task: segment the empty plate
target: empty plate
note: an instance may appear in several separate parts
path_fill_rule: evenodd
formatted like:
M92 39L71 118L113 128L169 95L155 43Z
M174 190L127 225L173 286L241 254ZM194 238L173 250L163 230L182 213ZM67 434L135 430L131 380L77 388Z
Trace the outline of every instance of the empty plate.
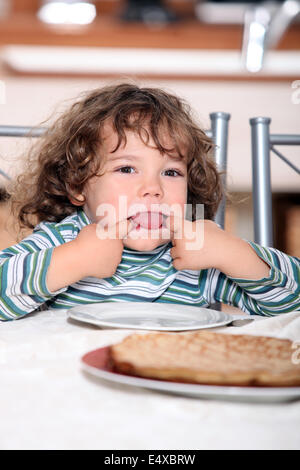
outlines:
M196 307L179 304L144 302L100 302L102 303L87 304L74 307L70 309L67 313L70 318L104 328L118 328L148 330L165 331L183 331L204 329L223 326L232 322L233 318L224 312L200 307Z

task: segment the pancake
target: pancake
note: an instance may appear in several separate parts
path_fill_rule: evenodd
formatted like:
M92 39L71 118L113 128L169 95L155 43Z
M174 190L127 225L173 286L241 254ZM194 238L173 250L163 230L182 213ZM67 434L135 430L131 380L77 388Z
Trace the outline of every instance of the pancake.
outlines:
M110 347L110 362L115 371L131 375L148 378L189 383L243 386L295 386L300 385L300 364L293 364L292 359L293 350L291 340L261 336L225 334L207 331L198 331L189 333L154 333L142 335L136 334L130 335L121 342Z

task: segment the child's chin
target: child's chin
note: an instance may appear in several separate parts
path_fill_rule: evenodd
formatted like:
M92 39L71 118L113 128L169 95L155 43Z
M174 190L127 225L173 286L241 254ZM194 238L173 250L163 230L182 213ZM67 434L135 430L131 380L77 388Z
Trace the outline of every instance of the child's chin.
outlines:
M128 233L128 236L123 240L124 246L137 251L149 251L153 250L159 246L168 243L170 240L170 231L166 227L155 230L149 231L143 228L136 230L134 229Z
M159 239L158 240L154 239L147 239L149 240L143 239L135 239L135 240L126 238L128 239L124 240L123 239L124 246L131 249L138 251L149 251L153 250L159 246L168 243L169 240Z

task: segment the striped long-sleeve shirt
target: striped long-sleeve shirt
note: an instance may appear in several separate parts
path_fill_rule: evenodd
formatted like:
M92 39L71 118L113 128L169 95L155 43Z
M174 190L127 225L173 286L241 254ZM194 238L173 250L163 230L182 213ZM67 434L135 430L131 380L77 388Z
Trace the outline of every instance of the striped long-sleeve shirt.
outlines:
M47 272L54 248L76 238L80 230L90 222L85 213L81 209L58 223L43 222L36 227L32 234L19 243L0 252L0 283L1 289L0 320L12 320L23 316L37 309L42 305L55 309L69 308L75 305L109 301L118 302L124 301L174 303L203 307L207 307L216 302L221 302L238 307L246 313L270 316L291 311L300 310L300 260L285 254L276 249L263 247L248 241L259 257L270 266L269 277L257 280L231 278L216 269L190 270L176 270L172 264L170 250L172 246L171 241L149 252L135 251L125 247L123 251L121 262L113 276L105 278L86 277L73 284L53 292L48 291L46 280Z

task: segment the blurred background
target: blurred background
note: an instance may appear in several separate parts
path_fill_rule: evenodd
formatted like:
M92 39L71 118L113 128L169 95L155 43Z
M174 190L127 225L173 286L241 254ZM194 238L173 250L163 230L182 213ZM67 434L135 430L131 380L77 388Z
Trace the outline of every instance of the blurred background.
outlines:
M260 2L256 1L192 0L90 0L86 1L16 0L0 0L0 125L39 125L47 118L53 119L83 91L121 80L133 80L142 85L163 87L183 97L191 104L200 123L207 130L210 126L209 113L219 111L230 113L227 184L234 201L227 205L225 224L227 229L248 240L253 240L253 224L251 182L251 144L249 119L258 116L271 117L271 133L300 134L300 1L293 0ZM275 234L275 246L289 254L300 256L300 177L277 157L272 154L271 161ZM9 217L9 202L5 200L5 188L9 178L15 178L22 168L22 157L29 139L2 138L0 142L0 190L3 198L0 204L0 250L14 242L14 235L5 231L5 225ZM282 153L299 166L300 147L281 147Z

